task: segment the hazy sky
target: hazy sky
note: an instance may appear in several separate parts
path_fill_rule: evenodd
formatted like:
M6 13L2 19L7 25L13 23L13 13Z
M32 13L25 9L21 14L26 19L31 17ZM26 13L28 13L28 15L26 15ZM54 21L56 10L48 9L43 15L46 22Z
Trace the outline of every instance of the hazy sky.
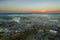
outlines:
M60 10L60 0L0 0L0 10L40 10L44 9L45 10Z

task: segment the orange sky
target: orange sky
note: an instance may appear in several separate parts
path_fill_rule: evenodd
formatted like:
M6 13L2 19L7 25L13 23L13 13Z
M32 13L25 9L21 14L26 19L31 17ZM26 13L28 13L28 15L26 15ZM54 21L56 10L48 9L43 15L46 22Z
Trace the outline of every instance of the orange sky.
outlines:
M60 12L60 0L0 0L0 12Z
M60 10L0 10L0 12L60 12Z

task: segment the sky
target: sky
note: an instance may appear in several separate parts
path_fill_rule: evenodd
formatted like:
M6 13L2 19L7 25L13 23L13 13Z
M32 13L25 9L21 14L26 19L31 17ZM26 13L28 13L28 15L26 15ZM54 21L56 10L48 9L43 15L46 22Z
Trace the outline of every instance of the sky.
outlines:
M0 12L50 12L55 11L53 12L58 11L60 12L60 0L0 0Z

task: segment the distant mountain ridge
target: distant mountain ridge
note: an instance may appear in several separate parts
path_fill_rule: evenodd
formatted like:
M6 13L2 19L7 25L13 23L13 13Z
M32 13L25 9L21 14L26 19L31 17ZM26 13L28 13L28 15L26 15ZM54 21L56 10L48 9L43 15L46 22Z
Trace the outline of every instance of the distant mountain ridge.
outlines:
M35 14L39 14L46 15L44 14L51 15L60 15L60 12L49 12L45 13L47 12L43 13L35 12L36 13L32 12L27 13L29 12L23 13L25 12L17 13L10 13L6 12L8 13L0 13L0 17L2 15L24 15Z

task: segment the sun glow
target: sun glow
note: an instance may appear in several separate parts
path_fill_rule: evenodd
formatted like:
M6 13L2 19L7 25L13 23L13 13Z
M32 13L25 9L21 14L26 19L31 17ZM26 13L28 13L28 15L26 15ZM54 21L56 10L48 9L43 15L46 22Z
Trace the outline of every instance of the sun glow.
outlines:
M40 12L47 12L47 10L40 10Z

